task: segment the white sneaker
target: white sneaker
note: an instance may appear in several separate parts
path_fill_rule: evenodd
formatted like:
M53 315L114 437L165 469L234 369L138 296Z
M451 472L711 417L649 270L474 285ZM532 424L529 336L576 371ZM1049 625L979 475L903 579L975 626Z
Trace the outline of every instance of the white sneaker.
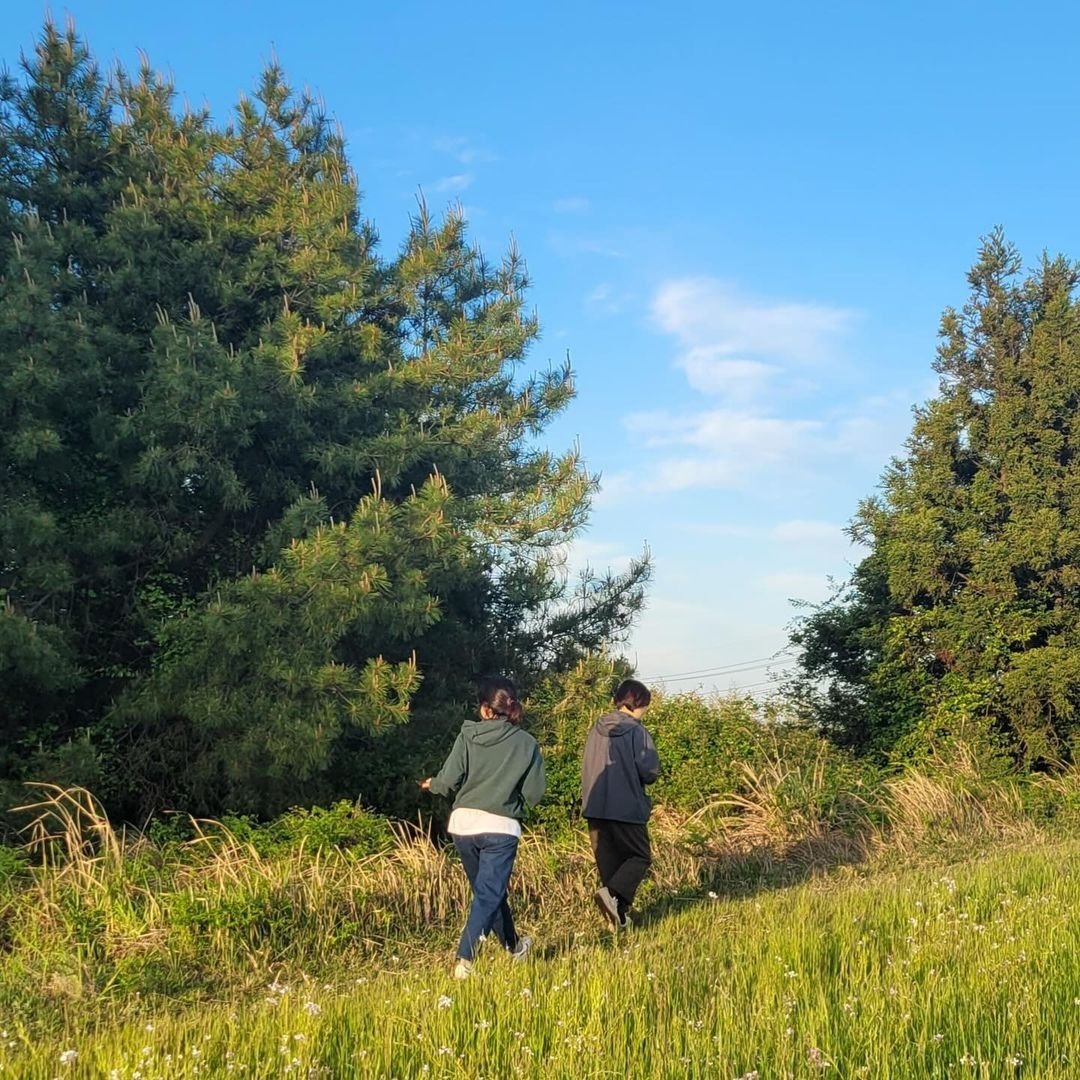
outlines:
M531 937L527 936L523 936L518 939L516 947L512 950L511 955L514 962L519 962L525 959L532 947L533 941Z
M463 980L469 978L472 972L472 962L464 959L459 959L454 969L453 977L458 980Z
M602 915L610 922L616 926L620 926L620 920L617 901L606 886L598 889L594 896L595 901Z

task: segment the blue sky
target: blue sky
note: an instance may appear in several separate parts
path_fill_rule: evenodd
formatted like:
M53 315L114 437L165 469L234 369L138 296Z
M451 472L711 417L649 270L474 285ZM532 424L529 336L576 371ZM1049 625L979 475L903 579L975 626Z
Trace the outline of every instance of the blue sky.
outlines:
M648 543L655 559L655 582L629 651L645 676L667 676L756 662L784 647L793 596L819 600L858 557L841 531L909 430L911 405L932 393L937 321L943 306L964 302L966 271L981 235L999 223L1032 263L1044 248L1080 256L1075 199L1080 85L1074 74L1080 10L1068 4L942 3L727 4L711 2L379 3L189 0L181 7L123 0L75 0L50 8L58 19L71 14L99 57L133 66L143 49L189 100L224 114L275 53L294 81L320 92L345 132L370 214L390 251L400 243L420 188L434 210L461 201L478 242L493 256L514 236L527 259L544 334L532 358L537 367L572 354L580 395L548 435L556 447L576 440L605 485L572 560L618 566ZM0 55L10 63L32 44L47 8L37 0L4 0ZM671 687L766 690L767 669L753 663L745 671L670 680Z

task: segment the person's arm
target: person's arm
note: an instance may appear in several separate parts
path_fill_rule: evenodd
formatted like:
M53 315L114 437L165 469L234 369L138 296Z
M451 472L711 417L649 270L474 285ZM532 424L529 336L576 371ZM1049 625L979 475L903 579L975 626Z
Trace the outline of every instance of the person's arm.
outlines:
M466 761L464 739L463 735L459 734L456 739L448 757L437 775L428 781L426 790L438 795L450 795L458 789L465 779L466 767Z
M530 805L537 805L544 795L546 790L546 777L543 759L538 744L534 749L531 763L522 783L522 794L526 802Z
M661 767L657 751L649 733L643 725L639 725L640 729L640 743L636 748L635 757L638 774L643 784L650 784L657 780L661 773Z

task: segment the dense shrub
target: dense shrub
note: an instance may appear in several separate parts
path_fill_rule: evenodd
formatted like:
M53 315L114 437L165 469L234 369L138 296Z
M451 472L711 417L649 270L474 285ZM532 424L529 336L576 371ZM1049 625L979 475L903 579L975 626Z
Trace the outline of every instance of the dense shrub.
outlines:
M153 819L146 834L156 846L169 849L189 843L206 829L215 834L222 825L233 840L252 849L261 857L283 856L302 849L312 853L333 848L354 857L364 857L386 850L393 842L393 830L389 819L354 803L340 801L328 807L295 808L270 821L261 823L247 815L224 815L220 822L202 823L181 815Z
M663 774L651 791L654 802L681 809L695 810L711 799L737 790L741 782L743 764L754 757L761 727L754 704L745 698L730 697L709 700L695 694L682 694L670 697L659 697L645 719L653 736L663 765Z

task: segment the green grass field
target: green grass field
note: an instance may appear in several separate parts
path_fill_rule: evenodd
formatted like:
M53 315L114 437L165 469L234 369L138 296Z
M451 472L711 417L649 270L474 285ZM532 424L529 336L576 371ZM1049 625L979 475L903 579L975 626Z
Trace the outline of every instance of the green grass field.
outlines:
M703 896L658 901L631 933L616 938L597 925L597 914L582 900L566 915L565 934L539 941L535 958L518 966L502 955L482 954L472 980L454 983L444 936L435 952L373 962L367 972L270 984L257 994L184 1006L85 1015L73 1003L62 1036L30 1035L0 1006L0 1077L39 1078L334 1077L431 1078L754 1077L1077 1077L1080 1070L1080 844L1045 842L945 868L838 872L795 886L732 898Z

